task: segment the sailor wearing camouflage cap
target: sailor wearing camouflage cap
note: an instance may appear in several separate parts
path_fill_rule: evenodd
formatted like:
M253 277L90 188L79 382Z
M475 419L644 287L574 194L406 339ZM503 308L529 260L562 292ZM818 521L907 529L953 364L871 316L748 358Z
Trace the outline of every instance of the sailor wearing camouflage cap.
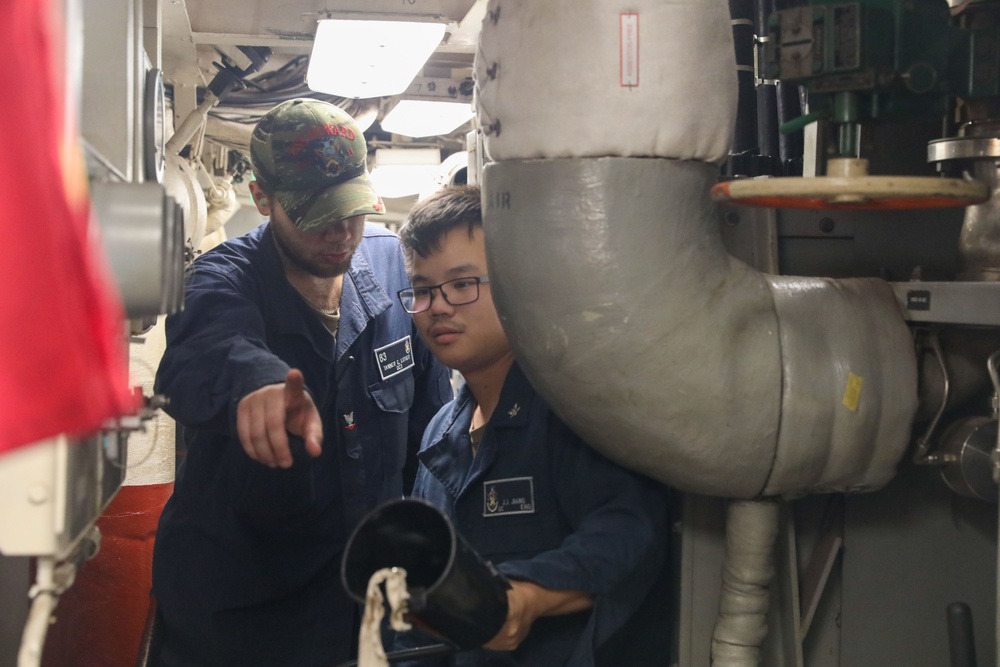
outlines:
M362 214L384 214L385 208L381 198L373 188L367 172L367 148L362 132L352 117L332 104L310 99L292 99L277 106L259 120L252 134L250 146L251 160L257 182L264 191L276 198L292 222L303 231L316 230L331 222Z
M311 99L292 99L278 105L261 118L251 135L250 150L254 177L249 186L259 212L268 217L290 282L319 311L334 310L339 306L340 276L348 270L353 255L362 239L366 215L383 215L386 207L368 177L366 141L360 128L351 116L333 104Z
M355 120L334 105L306 98L280 103L260 120L250 140L254 179L249 185L258 211L269 219L252 231L226 241L196 258L186 276L184 309L165 319L166 347L155 378L157 391L170 398L167 412L181 427L184 454L181 472L159 521L153 561L153 590L157 609L147 666L190 665L276 667L317 667L339 664L354 657L358 609L340 582L340 564L349 530L378 503L407 494L419 440L430 419L452 395L448 370L434 359L415 332L410 316L392 296L409 286L398 236L383 226L365 222L368 215L384 213L382 201L367 178L365 140Z

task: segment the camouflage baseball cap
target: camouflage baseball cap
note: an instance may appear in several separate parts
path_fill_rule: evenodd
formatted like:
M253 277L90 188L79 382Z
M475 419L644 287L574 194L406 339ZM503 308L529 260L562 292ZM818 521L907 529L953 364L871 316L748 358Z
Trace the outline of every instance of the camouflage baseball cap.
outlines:
M367 171L367 146L361 130L353 118L335 105L312 99L299 98L280 103L259 120L251 136L250 147L251 160L256 179L267 192L275 197L294 224L304 231L316 230L329 223L360 214L385 214L384 203L371 184Z

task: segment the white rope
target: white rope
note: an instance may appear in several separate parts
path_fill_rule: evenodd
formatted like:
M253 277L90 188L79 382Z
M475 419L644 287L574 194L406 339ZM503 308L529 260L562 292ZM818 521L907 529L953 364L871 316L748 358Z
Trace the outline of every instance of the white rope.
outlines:
M390 608L390 623L393 629L399 631L410 630L412 626L403 619L407 611L409 595L406 585L406 571L402 568L393 567L377 570L370 578L366 594L366 602L360 630L358 667L388 667L388 661L382 642L380 629L381 621L384 615L384 599L380 585L384 582Z

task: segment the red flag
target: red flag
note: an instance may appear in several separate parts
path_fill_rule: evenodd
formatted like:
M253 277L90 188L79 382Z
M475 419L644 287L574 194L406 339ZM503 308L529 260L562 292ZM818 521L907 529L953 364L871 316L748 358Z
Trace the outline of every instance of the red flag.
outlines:
M66 83L65 37L58 3L47 0L4 0L0 5L0 198L4 214L0 224L0 452L62 433L83 434L98 428L105 420L133 411L133 401L128 385L126 332L123 308L91 220L86 173L76 125L76 116Z

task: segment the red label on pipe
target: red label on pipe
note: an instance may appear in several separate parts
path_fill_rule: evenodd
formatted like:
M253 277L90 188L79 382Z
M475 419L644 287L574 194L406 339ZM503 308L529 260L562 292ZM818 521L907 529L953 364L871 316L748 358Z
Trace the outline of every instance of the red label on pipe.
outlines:
M639 15L635 13L621 13L620 18L620 86L625 87L635 87L639 85Z

